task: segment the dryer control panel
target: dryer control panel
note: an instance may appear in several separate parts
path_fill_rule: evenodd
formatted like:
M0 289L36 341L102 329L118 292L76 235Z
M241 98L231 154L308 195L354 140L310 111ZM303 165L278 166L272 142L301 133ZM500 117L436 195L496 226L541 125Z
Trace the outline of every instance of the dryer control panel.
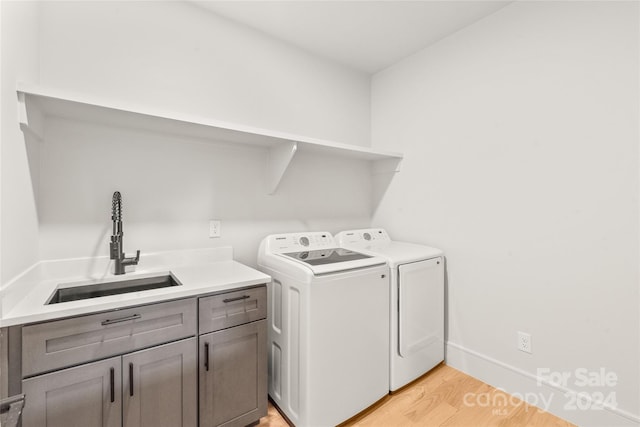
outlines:
M387 233L384 229L378 228L376 229L366 229L343 231L336 236L337 243L341 246L355 245L364 246L374 243L386 243L391 241Z
M292 233L270 236L266 242L268 250L273 253L283 253L335 248L336 246L333 236L327 232L303 232L301 233Z

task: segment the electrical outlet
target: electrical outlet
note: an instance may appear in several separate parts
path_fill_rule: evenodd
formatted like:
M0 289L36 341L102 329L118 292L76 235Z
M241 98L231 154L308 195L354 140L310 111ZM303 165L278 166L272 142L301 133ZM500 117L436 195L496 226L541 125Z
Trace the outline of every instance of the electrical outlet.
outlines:
M532 354L531 338L530 334L519 331L518 330L517 337L517 349L524 352Z
M217 238L221 236L221 222L218 220L210 220L209 225L209 237L212 238Z

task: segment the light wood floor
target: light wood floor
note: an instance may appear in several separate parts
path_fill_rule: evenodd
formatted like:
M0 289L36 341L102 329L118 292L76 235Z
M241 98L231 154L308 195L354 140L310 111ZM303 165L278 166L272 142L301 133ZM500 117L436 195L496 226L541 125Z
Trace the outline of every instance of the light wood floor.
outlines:
M514 426L569 427L574 425L559 418L520 401L480 381L446 365L442 364L408 386L384 398L372 407L344 423L340 427L385 427L408 426L433 427L509 427ZM288 427L287 423L274 406L270 404L267 417L262 418L259 427ZM473 393L468 396L465 403L466 393ZM487 406L486 401L495 403Z

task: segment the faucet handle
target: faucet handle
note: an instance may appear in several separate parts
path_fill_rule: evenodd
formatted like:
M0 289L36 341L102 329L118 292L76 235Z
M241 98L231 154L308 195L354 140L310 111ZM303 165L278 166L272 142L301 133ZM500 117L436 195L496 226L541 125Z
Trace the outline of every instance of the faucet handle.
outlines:
M136 256L134 257L126 257L123 253L123 256L120 261L122 265L137 265L139 261L140 257L140 250L137 250Z

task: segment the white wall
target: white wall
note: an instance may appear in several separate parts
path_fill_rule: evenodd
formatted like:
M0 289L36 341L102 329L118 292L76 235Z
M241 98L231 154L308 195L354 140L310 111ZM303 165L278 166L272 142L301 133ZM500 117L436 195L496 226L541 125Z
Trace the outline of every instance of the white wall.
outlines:
M275 196L267 196L263 182L266 151L233 149L190 139L106 127L56 118L45 122L45 140L40 144L41 156L31 156L31 171L37 182L31 187L23 137L13 128L11 151L4 147L5 124L15 123L15 81L39 82L44 86L113 100L297 134L359 145L370 144L370 76L339 66L235 24L187 2L44 2L30 3L30 9L40 20L29 26L12 25L7 28L23 31L35 72L18 76L3 73L3 103L8 103L11 116L3 114L3 163L13 175L3 172L3 222L11 225L3 229L3 283L37 260L107 254L112 191L122 191L125 202L125 250L150 251L232 245L239 260L254 265L258 241L268 233L314 229L334 231L347 227L369 225L371 198L367 164L354 160L318 159L298 154ZM222 219L222 239L208 239L208 219ZM3 46L2 67L12 59ZM11 48L21 45L12 36Z
M351 225L368 226L370 219L370 169L366 162L298 153L275 195L267 195L264 181L267 150L221 144L149 132L116 128L61 119L47 121L47 139L43 145L41 165L40 230L40 253L43 260L84 256L107 255L111 224L111 195L116 189L122 193L125 250L132 254L138 248L143 254L156 251L230 245L234 247L235 259L255 266L259 239L270 233L312 229L334 232ZM210 219L222 220L222 238L213 240L208 237L208 223Z
M16 80L38 81L38 8L36 3L24 2L2 1L0 5L1 12L0 35L1 42L0 81L1 142L0 147L0 204L1 208L0 221L0 287L6 280L34 263L38 258L38 227L34 194L28 162L28 150L18 124L17 111ZM36 149L30 155L37 154L37 147L31 147Z
M563 392L555 390L555 413L585 425L625 423L624 415L640 416L638 257L638 136L639 16L637 2L517 2L374 76L372 83L372 146L402 151L405 155L401 171L391 184L373 218L373 225L386 227L395 239L421 242L445 249L448 265L448 362L490 383L517 393L529 388L539 367L573 373L566 387L577 391L575 368L596 371L602 367L617 374L619 379L615 388L585 387L585 392L615 392L619 411L565 411ZM517 330L532 334L532 355L515 350Z
M207 10L183 1L119 2L115 1L65 2L42 2L41 53L41 80L44 85L110 97L228 121L353 144L370 145L370 76L334 64L219 17Z

